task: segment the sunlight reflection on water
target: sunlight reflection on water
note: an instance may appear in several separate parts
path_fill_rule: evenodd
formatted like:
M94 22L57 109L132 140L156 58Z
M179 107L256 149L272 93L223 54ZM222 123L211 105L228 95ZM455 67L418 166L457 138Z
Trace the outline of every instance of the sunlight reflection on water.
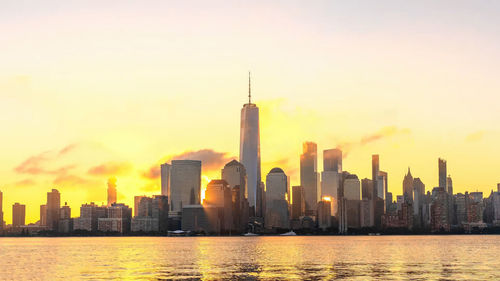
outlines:
M0 279L29 280L105 279L182 280L324 280L338 279L351 280L500 280L500 236L367 236L351 237L329 236L298 236L294 237L95 237L49 238L0 238Z

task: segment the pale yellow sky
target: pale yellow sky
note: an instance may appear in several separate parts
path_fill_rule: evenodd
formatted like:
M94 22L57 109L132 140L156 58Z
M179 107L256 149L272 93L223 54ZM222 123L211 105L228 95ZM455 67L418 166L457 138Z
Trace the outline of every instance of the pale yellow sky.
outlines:
M203 173L209 178L219 177L220 162L238 156L240 111L247 94L247 71L252 70L254 98L261 109L261 145L264 177L273 166L280 166L291 176L292 184L298 184L299 155L302 141L317 141L320 150L341 146L350 150L344 161L345 169L363 178L371 175L371 154L380 153L381 169L389 172L389 190L400 195L403 176L409 165L414 176L421 177L428 191L437 184L437 157L446 158L456 192L480 190L488 194L500 181L497 160L500 156L499 140L500 40L498 35L500 4L489 1L426 1L416 4L397 1L379 1L375 4L328 1L242 2L229 4L223 2L153 1L146 5L138 1L92 1L81 3L62 1L16 1L0 5L0 125L3 132L1 140L0 189L4 194L5 220L10 223L13 202L27 203L27 222L36 222L39 216L39 205L45 203L47 191L56 186L77 216L81 204L91 201L105 202L107 176L117 176L120 200L132 205L134 195L159 193L159 180L143 175L155 164L186 152L210 149L215 153L202 154L212 160ZM375 135L384 136L366 144L362 140Z

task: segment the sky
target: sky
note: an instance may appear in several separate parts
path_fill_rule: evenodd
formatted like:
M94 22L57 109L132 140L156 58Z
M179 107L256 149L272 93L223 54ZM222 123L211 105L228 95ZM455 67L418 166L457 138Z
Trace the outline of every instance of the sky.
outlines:
M56 187L61 193L61 202L71 205L73 216L79 216L79 205L89 202L106 202L107 178L117 177L118 200L133 206L134 195L151 195L160 193L159 164L174 159L198 159L203 161L203 188L209 180L220 177L220 170L227 161L238 158L240 111L247 99L248 71L252 72L252 99L260 107L262 173L264 177L272 167L280 167L290 176L292 185L299 185L299 158L303 141L315 141L319 150L340 147L344 152L343 169L362 177L371 177L371 154L380 154L380 168L388 173L389 191L401 195L403 177L410 166L413 177L420 177L429 191L438 184L438 157L446 158L455 192L482 191L487 196L500 180L499 160L500 80L500 2L495 1L230 1L79 1L1 1L0 6L0 189L4 196L4 221L11 223L14 202L26 203L27 223L39 220L39 205L46 203L46 193ZM317 167L322 171L321 156Z

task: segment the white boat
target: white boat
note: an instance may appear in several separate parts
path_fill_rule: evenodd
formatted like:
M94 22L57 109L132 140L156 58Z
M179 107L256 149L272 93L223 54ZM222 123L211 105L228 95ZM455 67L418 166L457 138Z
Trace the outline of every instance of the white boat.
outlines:
M247 236L258 236L258 234L253 233L249 232L242 235Z
M283 236L295 236L297 235L293 230L282 234L279 235Z

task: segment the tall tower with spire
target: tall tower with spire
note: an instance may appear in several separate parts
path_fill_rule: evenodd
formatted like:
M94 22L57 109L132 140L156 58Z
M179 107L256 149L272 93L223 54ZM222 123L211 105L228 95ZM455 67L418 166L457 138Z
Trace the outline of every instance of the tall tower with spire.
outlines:
M241 111L240 142L240 152L239 159L246 169L247 177L247 185L248 199L250 210L250 214L258 217L262 217L262 201L261 176L260 142L259 121L259 109L255 104L251 103L251 84L250 71L248 80L249 84L248 93L248 103L244 105Z

